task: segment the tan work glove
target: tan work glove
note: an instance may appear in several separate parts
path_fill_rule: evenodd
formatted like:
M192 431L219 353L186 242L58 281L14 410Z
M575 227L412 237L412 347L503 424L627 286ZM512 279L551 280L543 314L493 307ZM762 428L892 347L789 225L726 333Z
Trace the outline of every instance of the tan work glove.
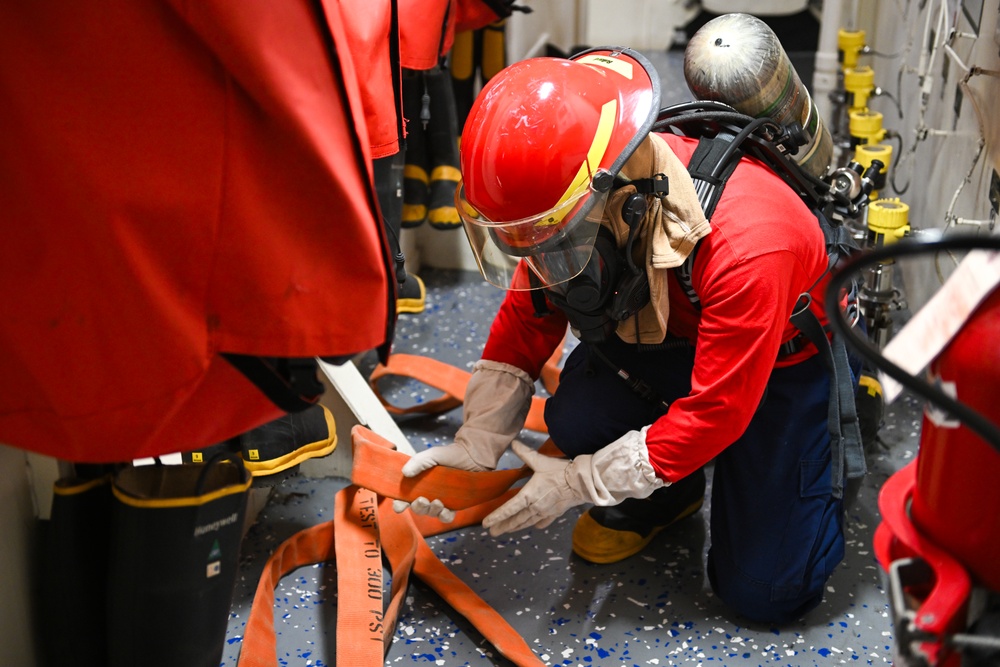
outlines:
M477 472L495 469L500 458L523 427L535 389L533 380L525 371L509 364L481 359L475 365L465 393L462 425L456 434L454 443L430 448L413 456L402 468L402 474L407 477L413 477L437 465ZM434 516L443 521L450 521L454 515L437 500L432 501L421 497L410 503L398 500L393 503L395 511L402 512L408 507L417 513Z
M571 507L586 503L605 506L617 504L628 498L644 498L667 483L657 477L649 460L645 440L648 426L639 431L632 431L592 455L578 456L572 460L551 458L538 453L520 442L514 442L514 451L535 473L513 498L484 518L483 525L494 536L530 527L545 528Z

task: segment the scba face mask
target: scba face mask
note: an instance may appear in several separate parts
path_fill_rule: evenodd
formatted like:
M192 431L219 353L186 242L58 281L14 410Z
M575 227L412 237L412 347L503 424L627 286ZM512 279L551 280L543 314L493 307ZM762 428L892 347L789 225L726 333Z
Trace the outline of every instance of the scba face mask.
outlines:
M650 289L648 276L642 264L635 262L637 231L647 210L645 195L634 193L624 198L620 216L629 229L624 248L618 247L614 233L608 227L600 226L590 259L581 272L569 281L546 288L543 293L566 314L575 335L584 342L599 343L610 337L620 323L636 315L650 300Z
M574 335L582 341L590 343L602 342L612 335L618 323L612 316L610 308L614 293L622 273L622 256L616 245L614 235L605 227L600 227L589 261L582 271L569 281L549 287L539 294L543 294L566 314Z

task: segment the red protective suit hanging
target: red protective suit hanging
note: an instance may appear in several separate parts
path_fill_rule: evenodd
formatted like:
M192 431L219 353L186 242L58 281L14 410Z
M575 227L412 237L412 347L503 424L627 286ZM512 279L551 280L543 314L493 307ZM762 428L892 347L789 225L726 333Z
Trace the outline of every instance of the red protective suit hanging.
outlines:
M491 2L484 0L399 0L401 64L404 69L427 70L436 66L452 47L456 32L479 29L509 15L513 8L513 1L495 0Z
M394 323L389 259L371 180L370 144L355 69L338 2L248 0L59 2L42 0L0 5L0 125L6 129L0 150L0 442L74 461L115 461L204 446L276 418L282 413L220 357L220 353L283 357L347 355L388 344Z
M361 70L358 79L373 160L396 154L401 149L402 125L400 87L398 18L394 0L325 0L328 10L338 6L344 24L347 41L353 60Z

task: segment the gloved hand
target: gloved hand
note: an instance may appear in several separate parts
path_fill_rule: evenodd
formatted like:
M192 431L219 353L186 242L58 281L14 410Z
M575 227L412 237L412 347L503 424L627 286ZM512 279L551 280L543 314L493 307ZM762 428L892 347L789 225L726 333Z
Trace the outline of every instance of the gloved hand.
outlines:
M656 476L649 460L645 440L648 426L639 431L632 431L592 455L579 456L572 460L550 458L539 453L519 442L514 443L514 451L535 473L513 498L484 518L483 525L494 536L523 529L529 526L545 528L571 507L585 503L608 506L617 504L628 498L645 498L655 490L667 484Z
M413 477L437 465L477 472L495 469L500 458L523 427L534 392L534 382L525 371L509 364L481 359L476 364L466 389L463 410L463 424L456 434L454 443L430 448L413 456L402 468L402 474L407 477ZM397 499L393 504L395 512L404 512L408 507L414 512L436 517L443 521L450 521L454 515L438 499L432 500L420 497L411 504Z

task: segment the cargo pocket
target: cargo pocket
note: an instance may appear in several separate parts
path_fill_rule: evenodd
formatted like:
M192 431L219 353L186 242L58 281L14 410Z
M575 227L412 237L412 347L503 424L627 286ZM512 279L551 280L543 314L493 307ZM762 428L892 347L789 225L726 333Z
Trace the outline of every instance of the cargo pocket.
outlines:
M771 602L786 602L798 599L805 600L822 594L824 584L844 554L844 538L842 528L842 502L832 497L831 469L829 456L819 460L805 460L800 462L799 499L790 514L787 528L775 553L777 561L771 594Z

